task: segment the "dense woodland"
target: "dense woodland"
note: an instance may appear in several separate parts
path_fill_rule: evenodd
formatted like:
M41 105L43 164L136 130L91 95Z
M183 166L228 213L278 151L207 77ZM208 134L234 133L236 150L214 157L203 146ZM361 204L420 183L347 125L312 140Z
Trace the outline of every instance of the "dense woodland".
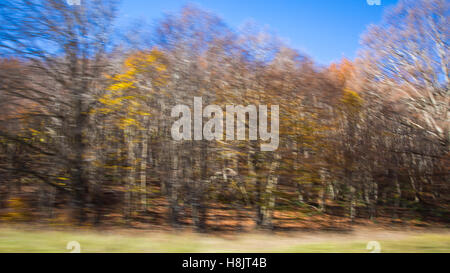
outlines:
M287 46L274 33L250 23L238 30L231 29L217 16L190 5L175 14L167 14L153 26L116 30L114 22L117 10L114 2L106 0L83 1L81 6L72 6L61 0L5 0L0 6L0 222L39 222L104 225L136 225L140 223L178 227L190 226L200 231L230 225L234 228L253 227L272 229L283 226L283 218L308 224L308 217L329 217L330 225L343 221L351 223L361 219L398 221L447 222L450 218L449 151L450 86L449 73L449 2L445 0L402 1L387 12L381 24L370 26L362 37L358 57L353 60L344 59L329 66L318 65L310 57ZM280 146L273 152L260 151L261 140L233 141L220 140L176 141L171 136L172 117L170 111L177 103L192 106L194 96L203 97L203 104L230 105L280 105Z

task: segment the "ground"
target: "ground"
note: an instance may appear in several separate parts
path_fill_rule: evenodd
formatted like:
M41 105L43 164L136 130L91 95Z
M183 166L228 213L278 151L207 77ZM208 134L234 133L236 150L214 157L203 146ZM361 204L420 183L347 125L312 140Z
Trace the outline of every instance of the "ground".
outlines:
M71 241L76 241L80 244L81 252L218 252L357 252L367 253L371 251L366 248L369 241L375 241L379 243L381 252L441 252L450 253L450 229L404 230L396 229L392 230L358 227L348 232L313 231L301 232L262 232L223 234L201 234L189 231L158 231L122 229L104 231L96 229L54 231L46 229L28 229L24 227L8 227L0 226L0 252L53 252L58 253L71 252L67 248L67 244Z

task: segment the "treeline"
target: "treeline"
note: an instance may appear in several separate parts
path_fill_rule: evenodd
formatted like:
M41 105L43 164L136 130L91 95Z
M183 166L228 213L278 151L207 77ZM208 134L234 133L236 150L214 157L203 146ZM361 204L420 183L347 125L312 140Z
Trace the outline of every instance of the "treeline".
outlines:
M345 59L328 67L318 66L312 59L282 43L275 35L249 24L238 31L231 29L215 15L191 6L184 7L179 13L165 16L149 31L132 30L121 36L112 28L116 10L114 4L108 0L82 1L82 6L69 6L65 1L45 0L39 1L2 1L0 9L0 192L1 220L43 220L55 218L55 211L70 210L76 223L108 223L109 215L118 213L125 223L150 217L157 206L163 206L166 222L178 227L187 217L198 230L205 230L220 206L234 211L237 219L249 216L258 227L275 228L274 211L306 209L316 213L331 214L350 219L384 217L447 221L449 217L449 111L448 36L449 2L444 0L420 1L402 1L388 12L380 25L369 27L363 38L359 57L352 61ZM279 148L272 152L260 151L261 140L241 141L214 140L176 141L171 137L172 107L178 104L193 106L193 96L202 97L204 105L215 104L225 109L225 105L280 105Z

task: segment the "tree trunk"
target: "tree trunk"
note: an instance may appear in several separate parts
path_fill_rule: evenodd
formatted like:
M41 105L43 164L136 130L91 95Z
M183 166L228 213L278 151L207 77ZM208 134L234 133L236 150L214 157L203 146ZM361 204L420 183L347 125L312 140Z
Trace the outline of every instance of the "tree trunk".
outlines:
M274 193L276 189L278 182L278 176L276 173L278 169L280 163L278 154L276 154L271 164L269 171L269 175L267 179L267 183L265 191L264 202L262 208L262 217L261 226L265 228L273 228L273 212L275 205L276 197Z

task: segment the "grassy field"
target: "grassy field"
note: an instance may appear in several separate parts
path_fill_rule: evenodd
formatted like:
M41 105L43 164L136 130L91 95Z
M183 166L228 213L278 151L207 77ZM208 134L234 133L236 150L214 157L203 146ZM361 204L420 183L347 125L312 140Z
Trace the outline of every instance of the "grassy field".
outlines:
M444 230L431 232L407 231L359 230L349 233L311 232L275 234L261 233L216 236L218 235L199 234L187 232L137 231L124 230L106 232L96 231L57 231L27 230L7 228L0 228L0 252L51 252L58 253L71 252L66 248L69 241L78 241L81 247L81 252L359 252L366 253L371 251L366 249L368 241L376 241L380 244L381 252L450 252L450 231Z

